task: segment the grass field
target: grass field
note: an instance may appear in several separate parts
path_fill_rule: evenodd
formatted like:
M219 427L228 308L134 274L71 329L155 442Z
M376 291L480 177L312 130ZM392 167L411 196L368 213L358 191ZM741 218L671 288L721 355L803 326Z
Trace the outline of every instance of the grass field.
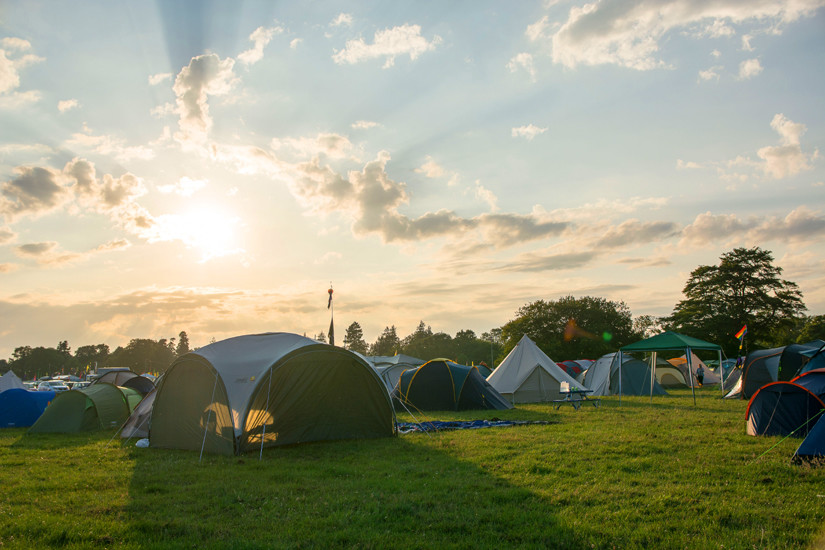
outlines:
M801 440L745 436L745 402L718 399L719 391L703 387L694 406L688 390L669 397L605 399L599 409L588 405L577 411L566 405L557 412L549 405L524 405L510 411L427 414L429 420L493 418L549 421L549 424L408 435L378 440L325 442L264 450L262 461L257 454L238 457L199 456L194 452L138 448L112 438L113 432L76 435L27 435L23 429L0 430L0 545L4 548L291 548L295 547L430 548L819 548L825 538L825 468L795 467L788 461Z

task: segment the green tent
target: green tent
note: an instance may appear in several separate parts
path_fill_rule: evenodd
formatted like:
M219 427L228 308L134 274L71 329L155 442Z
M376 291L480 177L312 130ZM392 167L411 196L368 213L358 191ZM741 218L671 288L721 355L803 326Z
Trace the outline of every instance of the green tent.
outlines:
M628 352L652 352L651 362L653 373L651 380L655 379L655 374L657 358L657 353L661 351L683 351L686 357L688 374L692 372L691 363L692 351L699 350L717 351L720 365L722 360L722 351L719 345L670 331L665 332L620 348L620 367L621 365L621 354ZM691 388L694 393L694 405L695 403L695 392L691 377ZM653 390L651 386L651 400L652 398Z
M240 336L213 343L177 358L167 370L157 390L153 408L149 440L152 447L187 449L226 455L238 454L271 446L321 440L393 436L395 428L395 416L385 385L372 367L357 354L298 335L285 332Z
M80 389L59 393L30 429L29 433L71 433L101 429L118 428L124 423L142 397L140 393L130 388L121 388L105 382Z

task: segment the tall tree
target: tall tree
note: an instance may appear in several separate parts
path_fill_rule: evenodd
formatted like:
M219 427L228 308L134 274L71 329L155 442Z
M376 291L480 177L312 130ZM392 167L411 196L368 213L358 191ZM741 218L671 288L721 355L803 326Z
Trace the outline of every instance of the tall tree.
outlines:
M78 347L75 352L75 357L77 360L81 369L85 371L87 367L92 370L97 366L103 366L110 353L110 349L108 345L104 344L99 344L95 345L86 345Z
M517 316L502 327L502 337L504 344L501 355L508 353L525 334L532 339L548 356L557 361L572 359L593 359L639 339L639 334L634 331L631 311L624 302L613 302L603 298L586 296L581 298L567 296L555 301L538 300L521 307L517 312Z
M353 322L346 330L345 335L343 340L344 346L348 350L363 354L367 354L368 346L363 337L363 332L362 328L358 322Z
M179 339L175 351L176 355L180 356L190 352L190 348L188 336L184 330L179 333Z
M747 340L759 347L769 347L788 343L789 332L795 327L805 307L797 284L780 278L783 269L774 265L772 253L758 247L748 248L737 248L721 255L719 264L711 266L702 265L693 270L683 290L685 298L676 305L671 316L664 321L669 329L719 344L729 356L735 355L739 346L734 334L744 325L748 326Z
M65 346L62 352L55 348L51 348L22 346L15 349L9 365L17 375L24 379L40 378L47 375L52 376L58 374L76 374L80 371L77 359L66 353Z
M825 340L825 315L815 315L817 316L806 317L804 323L796 340L799 343L805 343L817 340Z
M396 328L394 325L390 327L386 327L382 333L374 343L370 347L369 354L376 356L389 356L394 355L400 351L401 346L401 342L397 334Z

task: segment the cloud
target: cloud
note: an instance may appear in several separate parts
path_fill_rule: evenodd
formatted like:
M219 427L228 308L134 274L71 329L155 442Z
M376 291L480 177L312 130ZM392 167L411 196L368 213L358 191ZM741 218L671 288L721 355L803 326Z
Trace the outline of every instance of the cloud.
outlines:
M457 238L476 228L494 246L511 246L519 243L558 235L568 227L568 222L545 221L536 213L526 215L502 213L487 213L471 218L464 218L449 210L444 209L412 218L399 212L399 208L408 203L410 198L404 183L395 181L387 175L386 166L390 159L389 153L381 151L375 160L366 163L361 171L350 171L346 178L327 166L322 165L318 157L291 168L290 188L300 203L315 213L346 215L352 220L352 232L357 236L379 235L384 242L406 242L438 237Z
M13 98L19 95L14 92L21 84L19 71L28 66L45 60L41 57L28 53L31 49L31 44L26 40L14 37L7 37L0 40L0 95L8 94ZM28 94L23 101L27 102L31 100L32 96Z
M148 77L148 83L153 86L160 84L172 78L172 73L157 73Z
M372 121L360 120L355 122L350 126L354 129L369 129L380 126L379 123Z
M667 239L679 233L679 228L677 224L670 222L641 222L635 219L629 219L616 226L609 228L597 241L595 246L613 248L627 246L633 244L655 242Z
M542 128L529 124L528 126L516 127L512 128L511 133L511 137L525 137L528 141L532 141L533 138L540 134L546 132L549 128Z
M79 104L78 100L74 99L65 100L59 101L57 106L58 110L62 113L78 108Z
M719 80L720 76L720 71L724 68L721 66L714 66L710 68L699 72L699 81Z
M263 58L263 51L265 47L272 39L274 35L283 33L283 28L278 26L266 28L262 26L257 28L248 38L253 42L253 47L239 54L236 58L246 65L251 65L259 61Z
M769 241L813 243L820 242L825 234L825 217L822 213L812 210L805 206L799 206L784 217L772 216L759 217L753 216L747 219L741 219L734 214L715 214L708 212L698 215L693 222L682 230L682 238L680 244L688 244L704 246L717 241L738 242L743 239L755 243L763 243Z
M290 43L290 49L294 49L293 50L297 49L299 45L303 42L303 39L299 38L294 38Z
M440 178L444 176L446 172L444 168L438 164L435 160L428 156L426 162L421 166L413 170L417 173L421 173L428 178Z
M499 271L514 272L535 272L558 271L581 268L592 262L599 255L594 251L587 251L585 252L551 254L545 254L533 252L522 254L513 260L505 263L495 269Z
M770 125L780 136L780 146L767 146L758 150L757 154L764 162L763 169L765 173L777 179L781 179L811 168L809 161L813 158L805 154L801 148L801 136L806 130L805 124L793 122L780 113L775 115Z
M353 22L353 18L351 14L345 13L340 13L329 25L333 27L347 26L347 27L351 26Z
M570 8L567 20L552 37L552 57L554 62L572 68L581 65L613 64L637 70L647 70L666 67L666 63L657 57L660 42L668 33L677 29L690 30L701 29L693 35L712 36L729 36L735 32L731 26L749 22L762 23L779 33L779 26L813 14L822 4L817 0L801 0L797 2L787 2L783 0L766 0L744 3L737 0L721 0L713 2L696 2L692 0L668 0L660 2L649 2L642 0L602 0Z
M0 273L10 273L19 269L21 267L17 264L5 263L0 263Z
M13 241L17 238L17 234L9 227L0 227L0 245L4 245L9 243Z
M353 147L352 144L347 137L338 134L328 133L320 133L316 137L273 139L270 146L275 150L286 148L290 149L302 158L307 158L322 154L328 157L337 159L344 158L350 153Z
M7 222L13 221L23 216L38 217L61 207L70 197L66 190L62 185L62 174L48 168L34 167L20 167L15 170L17 177L0 185L0 213L6 218Z
M533 57L530 53L522 52L511 58L506 67L513 73L517 72L519 70L525 70L534 82L536 78L536 71L534 66Z
M182 142L204 143L212 124L212 119L209 113L208 99L210 95L219 96L228 94L238 81L233 71L234 60L230 58L222 60L215 54L207 54L192 58L188 66L183 68L177 76L173 88L176 95L177 111L180 117L179 124L181 132L175 136Z
M738 77L741 80L751 79L761 73L763 70L759 59L752 59L746 60L740 63Z
M58 243L53 241L25 244L15 248L15 252L19 257L31 259L35 260L39 265L57 267L71 263L76 263L82 261L86 261L98 254L121 250L131 247L131 243L124 239L116 239L105 243L85 252L75 252L61 251Z
M388 68L393 66L397 55L409 55L411 61L416 60L421 54L434 50L437 45L441 43L441 38L436 35L430 42L421 35L421 26L405 24L375 32L373 43L368 45L362 38L347 41L343 49L334 53L333 60L338 64L353 64L377 58L385 58L384 68Z
M490 190L486 188L478 181L476 181L475 194L478 199L488 204L492 212L498 211L497 202L498 200L495 194Z
M343 254L336 252L328 252L313 262L316 265L322 265L335 262L343 258Z
M168 194L173 193L183 197L190 197L195 194L198 190L203 189L207 184L207 180L197 180L184 176L176 183L168 185L159 185L158 189L161 193Z
M137 146L127 146L123 139L114 136L104 135L93 135L91 129L84 126L84 132L80 132L74 133L66 143L74 148L79 149L84 148L104 155L111 156L121 162L127 162L136 159L149 160L155 157L155 153L153 149L149 147L141 145Z

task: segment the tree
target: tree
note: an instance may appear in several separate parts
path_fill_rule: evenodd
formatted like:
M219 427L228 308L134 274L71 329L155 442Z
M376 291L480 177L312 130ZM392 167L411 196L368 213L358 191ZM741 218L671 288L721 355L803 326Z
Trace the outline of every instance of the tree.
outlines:
M748 326L747 340L760 347L772 347L786 344L805 309L801 293L795 283L781 279L782 268L773 265L772 252L754 247L749 249L737 248L721 255L719 264L712 266L700 266L693 270L683 290L685 298L679 302L665 322L668 329L713 342L722 346L728 356L735 356L739 343L733 336L744 324Z
M110 349L108 345L104 344L99 344L95 345L87 345L78 347L74 354L79 364L80 367L84 372L87 367L92 371L98 365L102 366L105 362L110 354Z
M796 340L799 343L805 343L817 340L825 340L825 315L818 315L816 316L806 317L803 325Z
M63 347L63 352L55 348L51 348L22 346L15 349L9 365L17 375L24 379L38 378L49 375L78 373L79 365L76 359L65 352L68 346Z
M386 327L375 343L372 344L369 351L370 355L379 356L389 356L397 354L401 347L401 342L397 334L396 328L394 325L391 327Z
M554 301L539 300L521 307L517 313L517 317L503 326L501 332L504 343L500 358L511 350L525 334L532 339L548 356L557 361L572 359L597 358L616 349L639 339L639 334L634 331L631 311L625 303L609 301L603 298L586 296L581 298L567 296Z
M366 355L367 354L368 346L363 337L363 332L362 328L358 322L353 322L346 330L343 341L345 349Z
M174 352L169 348L165 339L157 341L149 339L132 339L126 347L118 347L109 357L106 361L106 366L119 367L126 367L137 373L165 371L175 358Z
M190 352L189 340L187 334L184 330L179 333L179 339L175 351L177 356L180 356Z
M321 343L326 343L326 335L323 331L318 334L315 335L314 340Z
M648 338L663 332L663 324L662 319L651 315L640 315L633 320L633 331L638 334L640 338Z

